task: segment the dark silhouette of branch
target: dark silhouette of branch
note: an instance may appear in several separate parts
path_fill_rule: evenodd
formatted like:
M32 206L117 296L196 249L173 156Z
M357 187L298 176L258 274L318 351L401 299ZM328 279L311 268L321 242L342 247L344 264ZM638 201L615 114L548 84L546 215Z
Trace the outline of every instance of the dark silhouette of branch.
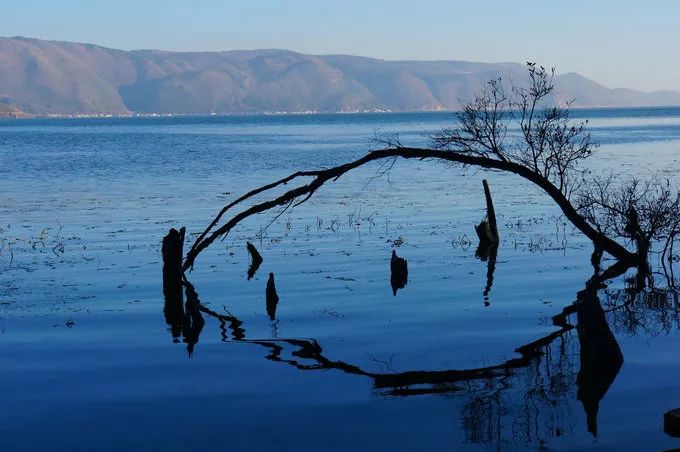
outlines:
M597 249L608 253L618 260L634 263L646 261L652 239L666 239L665 253L672 248L672 243L680 232L680 195L666 186L641 184L637 182L614 189L611 181L588 177L588 173L579 167L580 162L589 157L597 147L586 130L587 122L574 123L569 116L569 105L560 106L548 104L554 89L553 81L554 71L528 62L528 86L511 85L510 95L506 94L502 79L491 80L473 101L465 105L457 115L455 125L431 135L431 148L405 147L396 136L378 137L375 142L384 147L369 152L361 158L335 167L310 171L300 171L249 192L224 207L198 237L187 254L183 264L183 271L190 269L201 252L218 238L224 238L235 226L248 217L282 206L282 213L305 202L325 184L336 180L346 173L374 161L384 160L388 162L387 169L383 166L376 177L386 173L399 158L439 161L515 174L531 182L553 199L568 220L594 244ZM293 182L302 184L279 195L254 204L237 213L220 225L224 215L252 198ZM629 251L623 243L632 238L637 248L636 252ZM518 127L519 133L507 133L511 123ZM494 218L489 217L490 227Z
M429 159L509 172L517 175L535 184L554 200L568 220L594 243L617 259L632 262L636 256L623 246L596 229L579 213L562 191L546 178L521 164L477 155L470 155L444 150L409 147L400 147L373 151L354 161L328 169L295 173L288 177L262 188L252 191L225 207L211 224L198 238L188 253L183 265L184 272L192 267L197 256L214 241L230 232L235 226L248 217L267 211L277 206L285 205L300 198L299 204L307 200L327 182L336 180L346 173L370 162L387 158L397 157L407 159ZM290 190L272 199L258 203L240 212L214 231L210 232L228 210L255 195L293 180L299 177L312 177L311 182Z
M198 237L187 254L182 266L182 272L192 268L197 256L217 239L225 237L235 226L248 217L282 206L280 215L290 208L304 203L325 184L336 180L346 173L374 161L386 160L375 178L385 174L399 158L440 161L515 174L531 182L553 199L568 220L591 241L599 252L607 252L615 258L637 265L646 261L653 241L664 240L663 259L673 262L673 243L680 234L680 194L667 183L631 181L625 184L615 183L616 177L592 177L578 165L598 148L585 128L588 122L573 122L569 115L570 102L562 106L549 104L554 90L553 79L555 71L527 62L528 83L522 86L513 84L508 95L501 79L491 80L481 92L457 114L455 125L431 135L431 148L405 147L396 136L377 137L374 142L384 147L369 152L357 160L330 168L296 172L282 179L252 190L224 207ZM237 213L220 225L223 218L229 211L243 205L252 198L293 182L302 184L279 195L254 204ZM509 124L514 124L520 133L508 133ZM636 246L635 253L625 246L630 240Z
M579 192L577 198L577 209L587 221L606 234L614 234L633 243L639 256L646 258L649 253L653 241L664 242L663 251L664 257L680 231L680 193L672 188L668 180L662 181L654 177L643 181L635 177L623 180L610 173L593 177L590 183Z

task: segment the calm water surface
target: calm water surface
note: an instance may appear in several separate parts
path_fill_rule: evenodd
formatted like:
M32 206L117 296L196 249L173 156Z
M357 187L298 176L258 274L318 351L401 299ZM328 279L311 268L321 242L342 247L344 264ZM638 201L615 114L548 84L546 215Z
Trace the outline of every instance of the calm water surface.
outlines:
M160 242L170 227L186 226L190 243L222 206L248 190L302 168L313 169L345 162L366 152L375 133L397 133L405 144L425 145L425 134L449 123L449 114L375 114L268 117L154 118L0 121L0 322L0 450L427 450L546 449L658 450L680 447L680 441L662 433L662 414L680 405L679 309L672 292L650 290L630 298L624 276L590 297L604 314L601 322L585 322L577 311L569 315L565 332L551 318L576 301L592 273L590 244L563 219L549 198L515 176L467 170L425 162L398 162L387 175L376 178L381 164L366 166L323 188L312 200L277 217L278 211L252 218L199 257L189 278L203 304L223 318L202 312L203 328L183 328L163 307ZM595 172L607 168L640 175L658 173L675 181L680 162L680 109L613 109L575 112L586 119L601 148L588 164ZM477 258L474 226L484 215L483 177L490 181L503 238L495 262ZM390 285L390 256L393 249L409 263L409 281L395 296ZM274 272L280 300L273 321L266 312L265 287L269 273ZM255 277L248 281L246 241L253 241L265 259ZM550 336L539 356L523 356L521 346ZM592 336L609 338L592 347ZM619 349L624 362L610 363Z

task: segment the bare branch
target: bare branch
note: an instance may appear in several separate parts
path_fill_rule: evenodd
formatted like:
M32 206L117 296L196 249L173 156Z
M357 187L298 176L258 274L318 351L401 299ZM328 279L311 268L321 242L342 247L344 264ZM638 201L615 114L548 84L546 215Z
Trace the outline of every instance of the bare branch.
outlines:
M299 172L250 192L224 207L197 239L185 259L184 270L191 268L197 255L219 237L223 237L242 220L277 206L297 206L310 199L326 182L335 181L345 173L375 160L387 159L374 177L385 175L399 158L431 159L484 169L505 171L519 175L538 186L556 202L566 217L599 248L621 260L645 260L652 240L666 240L665 251L673 246L671 242L680 234L680 195L666 184L633 180L626 185L614 183L614 177L591 177L578 165L597 148L586 128L587 122L573 122L569 115L570 102L565 106L549 105L553 92L554 71L527 62L528 82L527 86L511 85L511 96L507 96L501 78L489 81L482 91L457 114L455 126L438 131L430 137L434 149L405 147L396 135L376 134L372 146L383 146L354 161L328 169ZM254 197L302 178L310 178L308 182L270 199L253 205L237 214L217 228L226 212ZM637 254L630 252L619 239L636 244Z
M256 204L237 214L224 224L209 234L209 230L216 225L217 221L196 241L188 253L183 266L184 271L191 268L197 255L218 238L229 233L237 224L247 218L280 205L284 205L300 197L308 199L325 183L336 180L349 171L373 161L389 158L422 159L432 159L487 169L496 169L516 174L530 181L546 192L558 205L566 217L582 232L595 243L617 259L629 260L634 256L621 245L598 231L582 217L559 189L543 176L518 163L501 160L494 158L433 149L400 147L373 151L354 161L324 170L296 173L281 180L290 181L301 175L314 175L312 181L305 185L299 186L284 193L275 198ZM253 191L223 209L231 208L250 198Z

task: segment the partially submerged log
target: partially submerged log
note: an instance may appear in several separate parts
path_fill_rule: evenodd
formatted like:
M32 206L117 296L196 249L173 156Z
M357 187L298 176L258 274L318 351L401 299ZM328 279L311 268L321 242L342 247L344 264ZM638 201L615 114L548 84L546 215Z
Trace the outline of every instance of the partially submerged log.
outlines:
M253 244L247 241L246 247L249 254L251 258L251 262L248 270L247 277L248 280L252 279L259 268L263 261L263 258Z
M275 320L276 316L276 311L279 300L276 290L274 278L274 274L270 272L266 287L266 310L269 317L271 321Z
M407 284L408 280L408 267L407 260L396 255L396 251L393 249L390 263L391 277L390 279L393 292L393 295L396 296L397 291L404 288Z

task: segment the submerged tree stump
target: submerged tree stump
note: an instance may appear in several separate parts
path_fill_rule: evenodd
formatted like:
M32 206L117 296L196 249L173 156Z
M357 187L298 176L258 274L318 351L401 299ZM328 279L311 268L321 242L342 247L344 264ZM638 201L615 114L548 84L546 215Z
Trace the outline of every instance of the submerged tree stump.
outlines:
M172 337L174 341L178 341L182 333L185 314L183 304L182 281L182 268L183 246L185 233L185 229L183 226L179 231L173 228L168 233L163 239L162 243L163 271L164 312L166 323L170 328Z
M162 246L163 270L164 292L167 290L172 291L181 291L181 281L183 272L182 268L183 248L185 233L185 227L182 227L179 231L173 228L169 230L168 234L163 239Z
M475 228L477 234L481 243L495 244L499 243L499 237L495 212L491 195L487 180L482 180L485 194L487 214L485 219L480 222Z

